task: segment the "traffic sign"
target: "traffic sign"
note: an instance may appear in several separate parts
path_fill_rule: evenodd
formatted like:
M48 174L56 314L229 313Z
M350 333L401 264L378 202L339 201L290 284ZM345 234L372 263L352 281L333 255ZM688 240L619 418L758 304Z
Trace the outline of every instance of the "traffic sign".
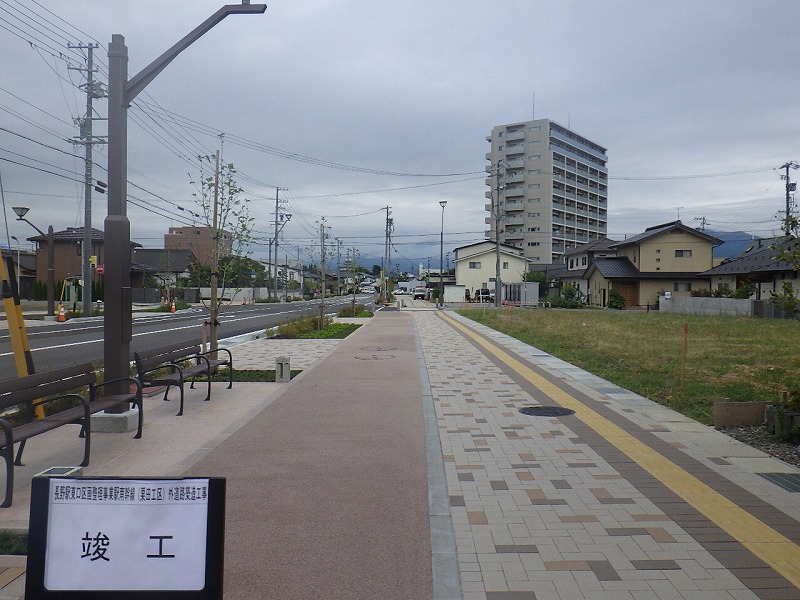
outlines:
M102 264L97 264L95 270L97 274L103 274L104 272L104 265Z

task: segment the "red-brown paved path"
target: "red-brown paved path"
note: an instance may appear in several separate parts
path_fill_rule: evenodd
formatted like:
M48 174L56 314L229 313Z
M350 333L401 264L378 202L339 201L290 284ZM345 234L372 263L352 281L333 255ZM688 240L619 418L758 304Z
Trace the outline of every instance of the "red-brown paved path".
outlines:
M432 598L431 553L426 476L425 441L416 347L411 314L398 313L381 314L380 326L365 327L343 341L336 351L298 378L278 400L190 469L187 475L227 477L225 598L293 600L424 599Z

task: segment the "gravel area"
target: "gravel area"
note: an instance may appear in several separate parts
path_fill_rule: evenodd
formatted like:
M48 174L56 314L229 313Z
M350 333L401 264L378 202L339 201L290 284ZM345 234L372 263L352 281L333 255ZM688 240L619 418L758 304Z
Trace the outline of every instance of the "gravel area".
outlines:
M772 456L790 464L800 467L800 447L791 443L778 441L773 438L767 431L766 426L762 425L753 427L740 427L730 428L722 430L726 434L738 440L762 451Z

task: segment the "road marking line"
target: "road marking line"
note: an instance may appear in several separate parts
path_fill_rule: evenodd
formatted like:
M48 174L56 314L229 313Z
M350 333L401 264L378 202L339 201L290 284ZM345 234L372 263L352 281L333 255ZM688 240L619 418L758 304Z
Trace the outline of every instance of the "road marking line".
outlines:
M711 521L738 541L755 555L800 589L800 547L787 538L735 504L695 477L572 396L547 380L494 344L451 317L439 313L444 320L473 340L559 404L575 411L575 416L582 421Z

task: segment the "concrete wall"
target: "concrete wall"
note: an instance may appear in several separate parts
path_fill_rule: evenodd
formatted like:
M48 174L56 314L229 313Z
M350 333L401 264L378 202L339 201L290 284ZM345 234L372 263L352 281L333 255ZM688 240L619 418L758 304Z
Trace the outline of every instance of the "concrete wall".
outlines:
M694 297L677 297L673 294L671 299L667 300L663 295L659 297L659 307L661 311L682 314L723 315L749 316L753 314L752 300L745 299Z

